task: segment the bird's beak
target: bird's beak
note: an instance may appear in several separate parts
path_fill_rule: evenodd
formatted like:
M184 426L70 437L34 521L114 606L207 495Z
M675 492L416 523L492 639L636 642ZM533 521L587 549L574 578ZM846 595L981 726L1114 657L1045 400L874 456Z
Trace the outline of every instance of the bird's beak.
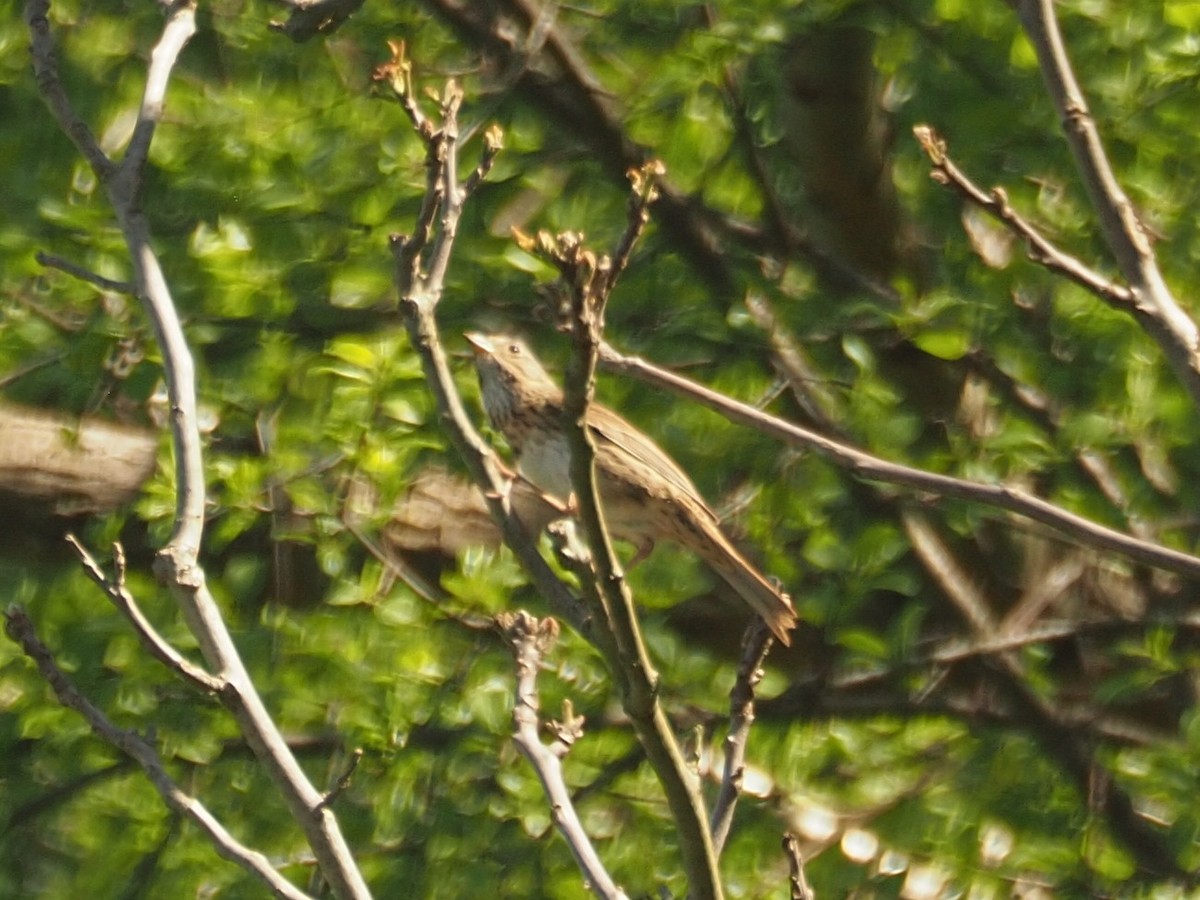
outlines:
M484 334L477 332L468 332L463 335L471 346L476 357L490 355L495 351L491 340Z

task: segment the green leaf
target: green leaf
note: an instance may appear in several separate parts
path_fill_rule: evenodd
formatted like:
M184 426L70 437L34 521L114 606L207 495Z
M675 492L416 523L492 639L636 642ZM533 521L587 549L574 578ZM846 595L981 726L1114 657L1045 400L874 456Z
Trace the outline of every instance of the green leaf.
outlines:
M929 354L938 358L950 361L961 359L971 348L972 342L969 336L959 329L946 329L942 330L928 329L918 332L913 339L914 344Z

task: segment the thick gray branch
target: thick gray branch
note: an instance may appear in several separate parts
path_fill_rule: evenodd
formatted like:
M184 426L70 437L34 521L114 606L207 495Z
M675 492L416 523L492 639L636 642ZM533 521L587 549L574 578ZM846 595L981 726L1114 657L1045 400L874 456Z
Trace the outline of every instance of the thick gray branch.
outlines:
M48 26L49 0L30 0L25 15L33 36L35 73L47 104L105 184L133 263L135 291L151 324L161 352L168 389L170 424L176 459L176 513L172 535L156 560L156 571L171 590L214 676L228 683L220 697L234 715L245 738L273 780L307 839L335 897L358 900L371 896L333 814L323 806L323 797L310 783L268 713L249 676L206 583L198 558L204 523L205 479L198 421L194 363L166 279L153 248L150 229L141 208L144 169L150 142L162 115L167 86L177 58L195 31L195 6L187 1L169 7L163 34L153 50L137 124L125 159L117 167L99 151L89 133L75 118L55 69L55 53Z

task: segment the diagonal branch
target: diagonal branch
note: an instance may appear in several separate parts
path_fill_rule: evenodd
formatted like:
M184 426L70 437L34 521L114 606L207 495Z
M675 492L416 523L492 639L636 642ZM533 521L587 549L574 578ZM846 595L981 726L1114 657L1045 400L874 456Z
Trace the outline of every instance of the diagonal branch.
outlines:
M794 834L788 832L782 840L782 846L789 863L789 897L793 900L815 900L815 893L808 884L804 867L804 863L798 840Z
M1147 234L1134 207L1117 180L1104 149L1096 124L1070 63L1051 0L1011 0L1026 33L1035 48L1047 90L1053 102L1105 240L1132 293L1137 320L1161 349L1196 404L1200 406L1200 330L1193 319L1181 308L1164 281Z
M31 55L39 92L59 127L71 140L102 183L106 183L116 169L115 164L103 152L90 128L76 113L59 76L57 56L49 25L49 0L35 0L26 5L25 19L31 34Z
M745 766L745 753L751 727L755 719L755 691L764 674L763 665L773 642L769 628L761 617L755 617L743 638L742 654L730 700L729 730L725 741L723 774L720 791L713 807L711 822L714 845L718 855L722 852L730 833L738 797L743 785Z
M157 752L148 742L132 732L118 728L74 686L54 660L49 650L36 635L31 621L23 609L14 606L5 612L6 628L9 635L35 664L44 680L51 686L62 705L82 715L95 734L141 766L168 807L194 824L204 833L219 855L237 864L264 884L275 897L304 900L309 897L276 871L264 855L241 844L199 801L185 793L167 773Z
M1057 248L1011 206L1006 193L999 187L988 192L976 185L949 157L944 139L928 125L919 125L914 128L914 134L933 165L931 176L934 180L952 189L967 201L979 207L1024 241L1030 258L1048 269L1073 281L1109 304L1123 311L1138 314L1134 293L1127 287L1104 277L1078 259Z
M1142 564L1200 580L1200 557L1137 538L1074 514L1023 490L1003 485L988 485L891 462L837 440L770 415L640 359L623 355L605 344L601 362L606 369L635 377L696 401L729 419L793 446L813 450L858 478L898 485L940 497L950 497L1002 509L1044 524L1068 539L1091 548L1117 553Z
M69 533L65 538L74 550L87 574L104 592L115 606L127 617L147 651L162 664L199 690L213 694L220 695L227 685L222 679L214 677L189 661L167 642L144 615L125 583L125 557L123 547L118 543L113 546L116 577L108 578L99 565L75 535Z
M155 131L163 116L167 86L177 59L195 31L195 3L191 0L176 0L168 8L167 24L160 40L153 49L142 100L134 130L120 167L124 176L140 181L142 172L148 159L150 147Z
M1080 773L1103 768L1093 750L1097 738L1113 739L1123 726L1089 707L1076 716L1063 708L1063 699L1048 705L1032 687L1020 655L1011 651L1036 641L1035 633L1048 639L1078 633L1079 623L1060 625L1056 634L1045 628L1030 632L1017 617L1038 605L1040 590L1029 592L1003 621L992 612L998 607L958 558L924 510L902 503L896 511L917 560L964 620L972 635L968 643L953 643L906 663L916 670L930 667L947 674L949 665L960 663L977 653L985 656L994 681L1022 712L1007 724L1019 726L1043 743L1065 771L1084 789ZM833 398L815 389L801 349L784 340L765 300L747 303L760 325L770 332L781 364L796 393L806 397L805 409L824 432L838 434ZM1103 799L1103 811L1113 834L1119 836L1146 870L1175 870L1162 836L1130 814L1133 808L1127 791L1113 783ZM1057 591L1082 562L1074 553L1069 564L1053 568L1040 583L1043 588ZM821 691L823 704L850 684L831 683ZM930 710L934 704L924 695L913 709ZM953 715L962 715L965 710L955 709L953 696L947 705ZM895 709L894 697L877 707L882 710Z
M35 258L39 265L60 270L80 280L93 285L103 290L112 291L123 294L134 294L134 286L127 282L109 279L87 269L59 256L42 251L38 251Z

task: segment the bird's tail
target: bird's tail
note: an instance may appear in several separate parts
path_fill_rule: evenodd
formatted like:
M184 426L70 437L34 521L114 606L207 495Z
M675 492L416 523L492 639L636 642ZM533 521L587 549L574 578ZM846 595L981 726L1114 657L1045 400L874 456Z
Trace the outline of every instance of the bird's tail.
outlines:
M745 558L720 530L716 523L692 535L704 545L691 548L725 581L729 584L766 623L778 640L786 646L790 646L790 632L795 626L797 619L790 597L776 587Z

